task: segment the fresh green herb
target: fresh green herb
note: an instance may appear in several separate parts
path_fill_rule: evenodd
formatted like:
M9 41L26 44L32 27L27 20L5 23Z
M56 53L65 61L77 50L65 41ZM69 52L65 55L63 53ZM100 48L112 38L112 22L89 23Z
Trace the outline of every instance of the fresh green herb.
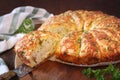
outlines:
M83 74L85 74L88 78L92 78L90 77L94 76L96 80L105 80L104 77L105 74L111 74L112 76L112 80L120 80L120 70L113 65L111 63L109 66L104 69L98 69L94 70L90 68L88 68L84 70L83 69Z
M20 53L25 54L25 52L23 51Z
M31 19L25 19L21 25L20 25L19 29L16 29L18 30L14 33L28 33L34 30L34 26Z
M82 39L80 37L77 41L78 44L79 42L79 48L81 48L81 43Z
M84 34L87 34L89 32L86 30L84 30Z
M80 37L77 42L80 43L81 43L82 39Z

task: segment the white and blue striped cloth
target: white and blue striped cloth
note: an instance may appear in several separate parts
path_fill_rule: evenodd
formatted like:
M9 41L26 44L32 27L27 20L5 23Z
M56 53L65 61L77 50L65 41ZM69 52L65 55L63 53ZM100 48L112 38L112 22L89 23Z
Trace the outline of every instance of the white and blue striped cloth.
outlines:
M38 23L36 22L42 22L42 23L49 17L54 15L52 14L51 14L44 9L42 8L38 8L30 6L22 6L24 7L19 7L14 9L11 13L3 15L4 16L0 16L0 53L1 53L7 50L12 48L19 39L25 35L23 33L15 34L13 33L15 33L18 28L19 28L23 21L27 18L29 18L33 20L36 19L34 20L38 21L33 23L36 24ZM13 35L11 36L11 34L13 34L15 35ZM10 36L8 36L9 34L10 34Z
M6 64L2 58L0 58L0 75L9 71L9 69Z

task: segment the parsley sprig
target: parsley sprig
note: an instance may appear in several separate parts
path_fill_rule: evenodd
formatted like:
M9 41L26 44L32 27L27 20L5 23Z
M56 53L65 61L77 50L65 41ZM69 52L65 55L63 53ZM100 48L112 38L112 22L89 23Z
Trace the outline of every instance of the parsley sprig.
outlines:
M20 26L15 33L28 33L34 30L34 26L31 19L25 19L21 25Z
M112 80L120 80L120 70L116 67L114 65L110 64L109 66L104 69L99 69L93 70L92 68L88 68L84 70L83 69L83 74L84 74L89 78L91 78L93 75L96 80L105 80L104 77L105 74L109 74L112 75Z

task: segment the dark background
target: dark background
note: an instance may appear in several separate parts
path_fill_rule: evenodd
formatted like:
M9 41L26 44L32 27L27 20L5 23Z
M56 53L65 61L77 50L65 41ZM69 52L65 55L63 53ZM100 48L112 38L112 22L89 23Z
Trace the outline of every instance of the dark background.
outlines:
M113 15L120 18L120 0L0 0L0 16L1 16L10 12L15 8L21 6L32 6L37 7L44 8L49 12L54 14L58 14L64 12L68 10L76 10L80 9L85 10L92 10L103 11L103 12L108 14ZM93 79L89 79L80 72L85 68L75 67L71 66L62 64L55 62L47 61L37 69L36 68L33 72L32 70L33 77L32 75L33 78L38 77L34 80L40 80L38 79L41 78L41 80L74 80L95 80ZM14 65L15 53L13 49L12 49L0 54L0 55L5 61L9 68L10 69L14 69ZM23 80L33 80L35 79L31 79L31 77L29 74L25 77L20 79ZM18 77L15 77L15 78L11 80L18 80ZM107 79L110 80L111 80L111 77L107 76ZM48 66L50 67L45 67ZM120 66L119 64L118 66ZM60 73L62 74L59 74Z
M120 0L0 0L0 15L2 15L8 13L15 8L20 6L24 6L28 5L38 7L44 8L50 12L56 14L58 14L67 10L85 9L86 10L99 10L109 14L114 15L118 17L120 17Z

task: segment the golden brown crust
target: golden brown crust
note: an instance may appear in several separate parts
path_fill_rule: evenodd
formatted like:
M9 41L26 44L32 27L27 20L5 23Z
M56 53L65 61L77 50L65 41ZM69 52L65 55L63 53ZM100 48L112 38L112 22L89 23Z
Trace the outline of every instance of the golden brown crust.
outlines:
M59 41L59 36L47 31L34 31L32 32L31 32L27 34L20 40L19 40L15 46L15 51L18 56L21 60L22 62L32 67L36 66L38 64L43 61L47 58L51 56L53 53L57 44Z
M58 34L62 36L60 43L60 45L55 53L58 59L69 62L80 64L94 64L102 62L107 62L119 60L120 52L120 19L116 18L116 17L105 14L99 11L92 11L78 10L76 11L68 11L66 12L51 18L44 24L38 29L44 30L51 31ZM63 27L64 25L64 29L68 31L63 31L61 30L60 34L58 33L58 29L60 29L62 25ZM65 35L62 34L64 33ZM79 40L79 44L78 42Z
M109 15L102 13L104 12L98 11L91 11L81 10L71 11L71 10L64 13L57 15L54 16L48 19L38 30L38 31L30 33L18 42L15 48L16 51L23 62L31 66L30 64L32 61L26 58L26 56L30 56L35 53L31 52L34 51L35 51L37 46L39 46L39 39L41 39L46 40L40 36L45 33L48 34L48 36L55 35L59 36L60 38L57 37L59 42L57 46L53 47L54 49L53 51L57 58L64 61L79 64L94 64L104 62L108 62L120 60L120 19L116 17ZM24 51L27 51L27 54L24 54L23 56ZM45 53L47 52L43 50L44 54ZM31 39L36 39L32 41L31 40ZM32 66L36 64L32 63L33 64ZM50 51L48 48L48 52ZM48 53L47 56L48 57L49 57ZM37 53L36 55L33 56L37 56ZM52 38L53 40L55 39L53 38Z
M81 42L81 37L80 39L82 32L77 31L75 32L70 33L65 37L64 37L60 43L60 51L62 52L58 53L60 52L56 52L56 56L60 58L61 59L66 60L64 61L74 62L78 62L79 60L79 54L78 53L80 52Z
M120 46L119 37L114 37L116 36L116 32L115 34L112 30L102 29L95 29L84 33L81 35L79 31L70 33L61 40L60 47L60 51L59 49L56 53L57 58L61 59L61 60L74 63L79 64L94 64L102 62L107 62L119 60L120 52Z

